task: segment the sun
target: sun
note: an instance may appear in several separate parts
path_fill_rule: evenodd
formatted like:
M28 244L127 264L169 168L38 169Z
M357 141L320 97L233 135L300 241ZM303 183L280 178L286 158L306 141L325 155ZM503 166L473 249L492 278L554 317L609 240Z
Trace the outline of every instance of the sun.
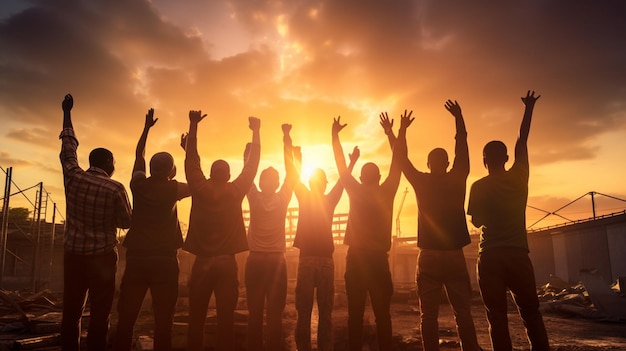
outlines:
M308 164L306 165L302 165L302 168L300 174L300 181L305 184L308 184L310 178L312 174L314 169L318 168L322 168L312 164Z
M307 184L314 170L318 168L323 170L328 175L329 174L336 173L336 166L331 147L328 145L316 144L318 145L309 145L302 147L301 154L302 152L302 161L300 173L300 179L302 183Z

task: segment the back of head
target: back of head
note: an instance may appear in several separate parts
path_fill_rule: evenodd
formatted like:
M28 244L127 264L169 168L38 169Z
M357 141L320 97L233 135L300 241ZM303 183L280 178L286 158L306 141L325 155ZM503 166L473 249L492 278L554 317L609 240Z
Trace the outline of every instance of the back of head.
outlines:
M280 180L278 171L272 167L268 167L261 172L259 180L259 186L262 192L267 193L274 193L278 189Z
M159 178L167 178L172 179L176 174L176 169L172 155L166 152L160 152L153 155L150 161L150 173L152 177Z
M210 179L220 183L227 183L230 178L230 168L228 163L224 160L217 160L212 163L210 174Z
M377 165L371 162L367 162L369 163L364 164L361 170L360 180L362 184L370 185L374 184L378 185L381 177L380 171Z
M434 148L428 155L428 166L432 173L445 173L449 165L448 155L445 149L441 148Z
M110 177L113 173L115 168L114 165L114 160L112 152L107 149L103 148L96 148L91 151L89 155L89 161L90 167L96 167L104 170Z
M483 150L483 160L485 165L489 169L504 167L504 165L508 160L507 147L503 142L496 140L487 143Z
M321 168L317 168L313 170L309 179L309 186L311 191L317 193L324 193L326 189L328 181L325 173Z

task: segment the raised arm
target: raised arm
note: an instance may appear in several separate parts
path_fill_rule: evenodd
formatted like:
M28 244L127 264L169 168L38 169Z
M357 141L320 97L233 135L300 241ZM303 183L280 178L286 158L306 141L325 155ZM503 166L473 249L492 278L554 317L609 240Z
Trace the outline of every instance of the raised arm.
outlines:
M286 174L285 181L283 187L288 186L286 187L292 188L296 181L298 176L299 176L295 166L294 157L294 150L292 140L290 134L292 128L292 124L282 124L283 139L284 153L284 163Z
M67 94L64 98L63 102L62 103L62 108L64 113L63 124L63 129L68 128L72 129L73 127L72 121L71 118L71 111L73 107L73 98L71 94Z
M393 119L390 120L388 116L387 112L384 112L380 114L380 124L388 138L389 143L392 151L396 140L395 134L394 136L393 132Z
M189 130L185 138L186 140L186 146L185 148L187 157L191 156L199 158L197 147L197 136L198 124L208 115L204 114L203 116L201 110L196 111L192 110L189 113L189 119L190 121Z
M340 120L340 116L334 119L332 127L332 142L334 157L341 181L348 181L352 177L347 166L341 143L339 139L339 132L348 125L346 124L341 124Z
M146 170L145 159L145 147L149 131L152 126L154 126L158 119L154 119L154 109L150 108L145 116L145 121L143 130L138 142L136 149L136 156L132 174L133 173L138 172L144 172L144 174Z
M397 189L401 177L403 160L408 160L406 142L406 130L414 120L411 116L413 111L409 111L405 110L404 114L401 117L400 129L399 130L396 145L393 149L393 153L389 173L383 184L387 187Z
M190 120L189 130L185 137L186 141L186 147L185 168L186 178L190 188L193 188L200 185L206 179L200 165L200 157L197 148L197 131L198 125L206 116L206 114L203 115L201 111L190 110L189 113L189 122Z
M73 106L73 95L67 94L62 102L63 118L63 129L59 137L62 141L61 150L59 157L63 168L64 175L68 177L78 172L82 172L82 170L78 164L77 151L78 145L78 141L74 133L71 117L71 110Z
M419 172L414 166L408 157L408 151L406 143L406 134L404 140L402 141L404 149L400 150L399 157L399 161L401 165L402 171L408 177L413 177L413 175ZM394 121L389 119L387 112L385 112L380 114L380 123L384 131L388 138L392 151L393 151L395 143L400 139L393 135L392 129Z
M182 133L181 136L180 141L180 145L183 150L186 151L187 138L188 134L189 133Z
M527 143L531 124L534 107L536 102L540 97L540 95L535 96L535 91L531 91L529 90L526 96L521 98L521 99L525 106L525 110L523 118L521 123L519 135L515 148L515 161L522 160L528 160L528 156Z
M344 188L341 180L338 180L328 194L328 197L333 205L334 207L338 203L341 197ZM360 151L358 147L359 146L355 146L352 153L349 154L350 164L348 165L348 169L351 173L354 167L360 156Z
M455 118L456 133L455 138L455 156L452 168L454 170L462 171L467 176L469 173L469 153L467 139L467 133L461 108L457 101L447 100L444 106L449 113Z
M254 178L256 174L260 160L260 119L252 116L248 118L249 122L249 127L252 131L252 141L245 147L250 149L244 152L245 156L244 166L239 176L232 182L237 184L245 193L249 190L253 183Z

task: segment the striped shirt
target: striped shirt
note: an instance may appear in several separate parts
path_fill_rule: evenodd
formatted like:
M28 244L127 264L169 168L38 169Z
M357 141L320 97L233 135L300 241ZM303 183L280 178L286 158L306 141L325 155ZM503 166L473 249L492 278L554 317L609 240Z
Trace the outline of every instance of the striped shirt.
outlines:
M66 202L66 227L64 237L64 252L79 255L101 255L113 251L117 243L116 228L129 228L131 221L131 208L125 188L121 183L111 179L105 171L94 166L85 171L79 166L76 153L78 142L72 128L64 128L59 137L62 141L60 160L63 168Z

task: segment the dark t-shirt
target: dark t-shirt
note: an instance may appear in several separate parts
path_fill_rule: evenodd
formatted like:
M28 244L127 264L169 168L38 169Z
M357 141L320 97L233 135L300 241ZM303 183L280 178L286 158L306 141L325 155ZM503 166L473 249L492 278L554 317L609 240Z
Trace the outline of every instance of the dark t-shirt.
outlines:
M133 196L133 212L131 225L123 244L128 250L128 254L145 255L176 255L177 249L181 247L183 240L177 214L177 202L178 182L174 180L158 179L150 177L146 178L145 173L138 171L131 181L131 189Z
M407 160L403 166L403 172L415 191L418 207L418 227L417 246L423 249L450 250L460 249L471 242L468 230L464 207L467 177L469 173L469 155L467 141L467 134L463 129L457 130L455 148L455 156L452 168L447 172L442 174L424 173L419 171Z
M299 181L294 189L299 205L299 212L297 230L293 246L300 249L300 256L309 256L332 257L334 250L334 245L332 227L334 210L342 194L343 188L334 189L326 195L322 194L318 195L314 194L301 183Z
M498 247L515 247L528 250L525 215L528 193L528 187L529 171L527 162L515 162L511 169L501 174L487 176L475 182L471 187L467 214L482 218L484 224L479 245L479 253Z
M466 175L452 169L449 173L439 175L428 173L417 172L405 175L415 190L418 207L418 229L417 244L419 248L445 250L460 249L471 242L468 232L464 206L466 187Z
M232 254L248 250L248 245L242 211L242 202L255 177L260 157L260 147L257 143L251 145L249 160L245 163L240 175L234 181L220 184L210 179L206 179L201 169L199 154L187 154L185 161L185 168L187 181L192 197L192 202L189 227L183 249L197 256L212 256Z
M388 252L391 246L391 234L393 211L393 204L395 195L397 188L397 182L388 181L380 185L364 185L357 182L348 182L348 184L344 184L350 199L350 208L345 238L344 242L352 249L375 252Z

